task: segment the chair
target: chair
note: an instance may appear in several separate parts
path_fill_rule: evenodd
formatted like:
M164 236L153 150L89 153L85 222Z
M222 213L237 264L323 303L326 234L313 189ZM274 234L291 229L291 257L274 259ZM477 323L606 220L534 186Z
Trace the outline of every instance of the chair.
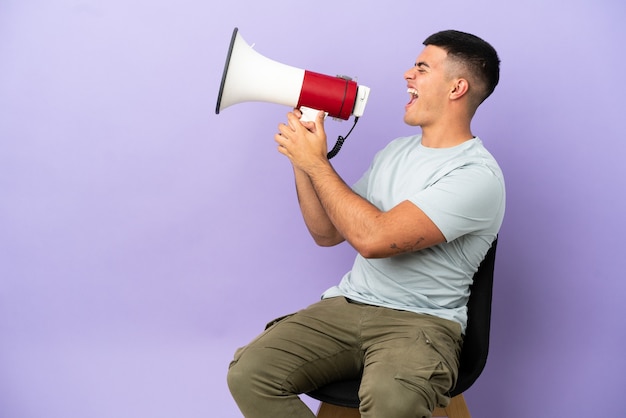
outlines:
M456 386L450 391L451 403L445 408L436 408L432 417L467 418L471 417L462 393L473 384L482 372L486 363L488 353L494 268L497 243L496 238L474 276L468 305L468 322L460 358L459 372ZM335 382L306 394L322 402L318 411L317 418L360 418L358 391L360 383L360 379Z

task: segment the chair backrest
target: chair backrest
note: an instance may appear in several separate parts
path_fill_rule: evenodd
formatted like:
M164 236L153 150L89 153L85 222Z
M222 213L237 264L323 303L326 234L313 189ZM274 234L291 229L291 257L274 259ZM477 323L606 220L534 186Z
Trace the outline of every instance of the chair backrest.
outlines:
M497 244L497 238L495 239L473 278L468 306L468 320L463 347L461 352L459 372L456 386L452 389L449 395L453 397L467 390L476 380L482 372L486 363L489 347L493 282L495 259ZM315 399L335 405L354 408L358 408L359 404L358 391L360 384L360 379L355 379L335 382L306 394Z
M482 372L485 366L488 354L489 346L491 315L492 296L495 258L497 246L497 239L496 237L474 276L469 300L467 305L468 309L468 321L464 338L463 348L461 352L458 379L455 387L449 395L455 396L467 390L476 380Z

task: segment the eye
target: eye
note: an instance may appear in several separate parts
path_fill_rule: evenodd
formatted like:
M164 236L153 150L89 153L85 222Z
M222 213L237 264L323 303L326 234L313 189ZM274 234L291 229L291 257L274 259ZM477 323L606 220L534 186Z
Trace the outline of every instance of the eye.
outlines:
M420 62L414 64L414 68L420 73L426 73L426 69L424 63Z

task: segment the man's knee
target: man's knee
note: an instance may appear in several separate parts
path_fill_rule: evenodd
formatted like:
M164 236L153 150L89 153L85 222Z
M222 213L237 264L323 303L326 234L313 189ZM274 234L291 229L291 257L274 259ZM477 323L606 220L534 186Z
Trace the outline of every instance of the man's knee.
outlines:
M281 354L278 350L271 348L264 347L253 342L248 346L241 348L237 350L231 363L227 374L227 382L230 390L234 397L239 395L244 396L263 394L280 394L285 393L282 385L285 381L285 372L281 366L281 363L276 356Z
M234 358L231 362L227 374L227 384L234 398L250 396L250 394L254 392L254 388L260 386L260 379L262 368L267 367L266 363L259 359L258 350L249 350L245 347L239 349L235 354Z
M247 375L245 368L240 366L239 361L236 359L230 362L227 374L227 382L230 392L236 400L240 394L245 397L245 392L249 392L249 388L244 390L243 386L247 386L250 382L250 380Z
M435 407L437 397L427 381L421 382L407 382L397 379L392 384L380 382L372 382L373 384L361 389L360 395L361 401L360 409L363 417L371 417L428 418L432 416L432 412Z

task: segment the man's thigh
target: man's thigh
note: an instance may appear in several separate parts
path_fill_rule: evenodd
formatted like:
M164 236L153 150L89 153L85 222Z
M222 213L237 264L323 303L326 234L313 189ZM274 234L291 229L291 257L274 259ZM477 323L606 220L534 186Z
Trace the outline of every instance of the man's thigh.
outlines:
M282 389L291 393L300 393L307 392L332 381L358 376L362 367L358 333L359 312L343 298L339 297L320 301L294 314L280 319L270 324L268 328L248 345L236 351L232 365L245 366L252 378L264 379L262 384Z
M423 416L430 416L427 411L447 404L449 400L446 395L456 382L462 338L460 328L456 323L429 316L391 310L382 310L380 314L373 318L363 326L365 349L364 371L360 393L363 416L404 416L404 408L409 416L415 416L415 411L424 409Z

